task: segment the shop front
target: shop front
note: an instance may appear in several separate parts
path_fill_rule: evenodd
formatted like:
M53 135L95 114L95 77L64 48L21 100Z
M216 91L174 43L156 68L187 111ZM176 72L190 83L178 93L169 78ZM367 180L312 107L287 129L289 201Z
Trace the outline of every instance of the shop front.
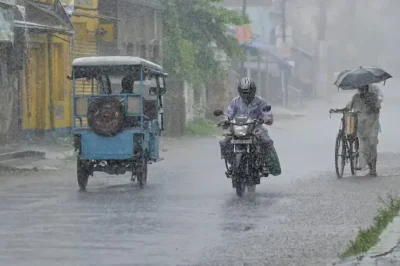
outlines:
M18 77L17 72L13 65L15 65L12 58L13 49L15 41L14 34L14 14L15 0L0 0L0 143L6 142L14 135L14 131L18 128L18 89L17 91Z

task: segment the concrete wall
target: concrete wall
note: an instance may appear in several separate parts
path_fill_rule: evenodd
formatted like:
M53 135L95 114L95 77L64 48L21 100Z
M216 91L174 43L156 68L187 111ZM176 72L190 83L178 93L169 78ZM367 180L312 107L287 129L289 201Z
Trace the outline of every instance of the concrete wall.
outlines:
M204 85L195 88L190 84L184 81L184 90L185 112L185 121L186 125L195 119L204 118L206 113L206 107L207 109L206 103L207 91Z
M117 9L117 17L122 20L118 22L117 31L117 47L121 55L139 56L152 61L157 61L157 63L161 63L163 28L163 14L162 10L159 10L148 7L137 5L123 1L119 1ZM158 49L158 52L154 53L154 49Z

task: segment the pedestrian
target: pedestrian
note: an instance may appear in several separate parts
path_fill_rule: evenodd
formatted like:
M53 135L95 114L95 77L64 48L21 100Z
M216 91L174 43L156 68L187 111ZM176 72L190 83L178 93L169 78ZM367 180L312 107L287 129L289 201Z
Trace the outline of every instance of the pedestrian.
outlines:
M383 102L383 93L376 84L372 84L370 85L365 85L357 87L358 91L353 97L349 104L344 108L340 110L332 110L335 111L351 111L358 112L357 135L360 144L359 151L359 166L356 170L366 170L368 165L370 176L377 176L376 163L377 165L377 155L378 135L381 129L379 120L382 100Z

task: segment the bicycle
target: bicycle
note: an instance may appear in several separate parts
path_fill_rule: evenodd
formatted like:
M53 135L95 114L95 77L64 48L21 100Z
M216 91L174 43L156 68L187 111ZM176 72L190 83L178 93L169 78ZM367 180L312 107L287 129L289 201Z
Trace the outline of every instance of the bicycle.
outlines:
M335 147L335 166L336 174L339 179L343 177L344 168L346 163L350 162L350 167L352 175L355 175L358 169L359 153L359 140L357 136L357 117L358 112L352 112L344 110L332 110L331 108L330 113L342 113L341 124L336 138ZM341 160L339 164L339 159Z

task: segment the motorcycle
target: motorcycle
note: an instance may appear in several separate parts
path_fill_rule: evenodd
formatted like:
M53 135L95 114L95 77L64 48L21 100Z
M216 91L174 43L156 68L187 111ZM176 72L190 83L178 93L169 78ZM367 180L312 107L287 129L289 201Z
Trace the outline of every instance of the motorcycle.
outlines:
M230 145L231 163L232 161L231 169L229 169L227 157L225 160L225 165L227 170L231 170L232 175L227 175L227 178L232 178L232 185L235 189L238 197L242 197L244 194L247 187L248 192L255 192L256 185L260 184L260 180L263 176L262 171L263 164L265 163L261 155L261 149L259 141L260 135L262 131L258 126L263 125L265 121L258 119L251 119L247 116L238 116L231 120L226 116L222 110L215 110L213 115L217 117L223 115L224 115L229 119L217 125L225 129L229 129L228 133L223 134L226 136L231 137ZM262 110L268 112L271 110L271 106L267 106ZM264 177L268 177L267 173Z

